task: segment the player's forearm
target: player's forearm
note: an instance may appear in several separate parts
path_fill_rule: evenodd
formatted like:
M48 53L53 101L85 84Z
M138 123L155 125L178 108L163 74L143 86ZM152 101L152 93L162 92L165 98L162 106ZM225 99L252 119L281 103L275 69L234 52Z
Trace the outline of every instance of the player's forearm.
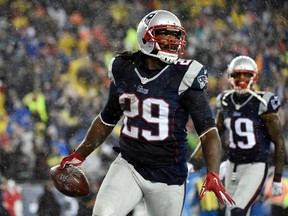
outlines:
M221 150L222 152L221 146L221 142L218 134L216 129L213 129L207 133L202 137L201 138L202 148L203 154L205 161L207 169L207 172L214 172L219 173L219 168L221 160Z
M102 123L102 122L99 116L97 116L93 121L84 139L78 147L77 146L76 152L85 158L90 154L103 143L110 134L112 131L114 127L112 126L108 126Z
M216 125L218 132L218 133L220 137L224 134L225 130L224 123L224 119L222 111L219 110L217 113L216 120Z
M283 136L281 123L279 117L276 113L269 113L271 114L262 115L261 118L263 120L267 130L272 142L273 142L275 146L274 161L275 168L274 175L274 181L279 182L281 181L282 173L284 168L285 160L285 145L284 138Z
M274 156L275 164L274 178L273 180L277 182L279 182L281 181L282 173L284 168L285 160L285 150L284 139L280 139L280 141L276 144L275 145L275 152Z

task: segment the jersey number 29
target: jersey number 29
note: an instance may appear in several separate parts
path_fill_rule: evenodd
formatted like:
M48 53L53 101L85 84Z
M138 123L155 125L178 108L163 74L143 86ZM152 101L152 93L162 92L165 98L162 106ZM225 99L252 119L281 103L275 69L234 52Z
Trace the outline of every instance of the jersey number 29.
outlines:
M168 136L168 132L169 128L168 123L169 123L168 119L169 115L169 105L163 99L148 98L144 100L140 103L139 99L133 94L122 94L120 98L120 103L124 101L129 101L129 108L124 110L124 114L123 127L122 132L126 135L133 138L138 139L140 135L149 141L160 141L166 139ZM131 125L134 123L133 118L139 117L137 116L141 116L141 120L149 124L157 124L158 129L157 133L152 133L152 130L141 128L136 125ZM157 106L159 111L159 116L152 116L152 107ZM132 121L128 121L130 117ZM129 124L128 122L133 122Z

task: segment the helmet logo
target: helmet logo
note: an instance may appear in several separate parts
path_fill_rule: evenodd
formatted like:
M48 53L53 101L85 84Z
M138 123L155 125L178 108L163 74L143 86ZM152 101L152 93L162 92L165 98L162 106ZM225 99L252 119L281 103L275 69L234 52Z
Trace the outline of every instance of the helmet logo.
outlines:
M149 14L145 19L144 22L146 25L147 26L148 26L151 20L155 15L157 13L153 13Z
M271 104L274 110L276 110L281 104L280 100L279 100L278 96L273 96L275 97L271 100Z

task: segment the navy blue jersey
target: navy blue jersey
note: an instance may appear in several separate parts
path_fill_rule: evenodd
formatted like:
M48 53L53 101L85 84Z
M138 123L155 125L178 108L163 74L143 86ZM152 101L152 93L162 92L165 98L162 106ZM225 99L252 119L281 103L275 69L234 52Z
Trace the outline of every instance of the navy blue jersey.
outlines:
M133 164L136 170L146 179L158 182L164 182L168 184L182 184L185 180L187 176L186 158L187 150L187 138L186 124L188 120L189 114L199 112L199 109L187 109L188 106L192 106L198 101L192 101L182 102L181 97L189 90L194 91L196 95L201 95L198 102L208 104L208 101L202 96L204 91L207 87L207 72L202 64L194 60L188 60L180 59L174 64L167 65L160 71L147 71L140 67L136 67L133 63L133 58L116 57L112 61L109 75L113 86L109 89L114 92L114 96L110 96L108 104L101 113L101 117L104 122L108 124L115 124L119 119L115 113L117 113L116 107L122 110L123 118L123 123L120 136L120 150L122 155L129 163ZM201 120L196 117L194 123L196 129L199 134L211 127L216 125L211 116L210 110L203 114ZM115 104L114 97L118 98L119 105ZM203 116L210 120L203 119Z
M239 104L235 102L235 92L231 91L226 91L218 95L217 100L217 106L223 113L224 124L229 133L228 159L237 164L259 162L267 162L271 140L266 129L261 117L262 114L275 113L279 110L280 104L278 97L270 92L262 92L256 91L256 96L251 95Z

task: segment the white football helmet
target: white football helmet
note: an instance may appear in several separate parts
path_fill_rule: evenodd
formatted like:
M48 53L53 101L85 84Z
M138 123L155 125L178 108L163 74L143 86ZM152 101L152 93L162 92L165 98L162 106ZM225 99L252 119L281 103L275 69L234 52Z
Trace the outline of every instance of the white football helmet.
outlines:
M252 91L250 90L258 79L258 69L256 64L254 60L251 58L247 56L239 56L235 58L234 58L229 65L227 70L228 74L228 79L232 85L233 88L237 93L242 94ZM235 75L238 73L244 73L249 74L252 76L245 78L247 77L239 77Z
M157 10L152 12L151 12L142 19L138 26L137 30L137 34L138 44L140 49L144 54L158 58L162 61L166 63L170 64L174 62L178 59L178 54L183 54L184 50L185 42L185 31L180 22L178 18L172 13L168 11L162 10ZM165 31L172 34L177 37L162 37L157 35L162 31Z

